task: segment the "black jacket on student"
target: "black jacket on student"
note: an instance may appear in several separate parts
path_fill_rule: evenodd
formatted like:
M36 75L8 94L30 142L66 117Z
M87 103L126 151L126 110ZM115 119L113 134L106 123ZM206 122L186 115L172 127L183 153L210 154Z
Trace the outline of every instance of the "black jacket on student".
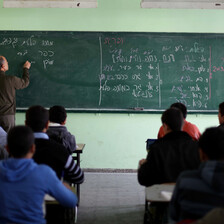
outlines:
M177 178L182 171L189 170L197 169L200 163L198 146L197 142L193 141L191 137L185 132L181 131L174 131L167 134L162 138L157 140L152 146L151 144L150 150L147 156L147 160L138 170L138 180L140 184L146 186L150 186L156 184L167 183L172 182L176 182Z

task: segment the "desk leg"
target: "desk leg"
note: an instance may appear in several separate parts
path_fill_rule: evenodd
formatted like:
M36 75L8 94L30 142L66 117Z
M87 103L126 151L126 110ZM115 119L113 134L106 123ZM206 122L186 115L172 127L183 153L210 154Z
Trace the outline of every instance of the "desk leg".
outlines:
M77 153L77 164L80 168L80 155L81 154Z
M77 184L77 193L78 201L78 205L79 207L80 199L80 184ZM81 154L77 153L77 164L80 168L80 155Z
M80 198L80 184L77 184L77 194L78 200L78 204L79 206Z

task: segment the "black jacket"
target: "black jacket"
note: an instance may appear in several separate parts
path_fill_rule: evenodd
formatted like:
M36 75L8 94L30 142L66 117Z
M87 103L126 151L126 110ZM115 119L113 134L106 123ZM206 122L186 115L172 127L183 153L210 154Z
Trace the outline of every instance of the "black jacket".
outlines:
M158 184L172 182L176 182L177 178L182 171L187 170L197 169L200 163L198 147L197 142L193 141L191 137L185 132L181 131L175 131L167 134L162 138L157 140L150 148L147 158L147 162L142 165L138 170L138 180L140 184L146 186L150 186L154 184Z
M45 164L51 167L56 173L59 178L60 179L64 174L64 179L71 183L82 183L84 180L84 174L83 172L66 150L63 145L59 144L53 140L49 139L50 140L46 139L36 138L35 141L36 149L35 153L33 157L34 161L39 164Z

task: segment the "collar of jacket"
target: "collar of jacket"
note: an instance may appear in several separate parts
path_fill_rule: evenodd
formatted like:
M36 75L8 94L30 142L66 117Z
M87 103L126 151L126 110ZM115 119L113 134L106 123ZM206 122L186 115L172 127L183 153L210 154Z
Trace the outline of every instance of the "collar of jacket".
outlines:
M191 138L186 132L182 131L171 131L171 132L165 135L162 139L176 139L180 137L182 137L189 138L187 137Z

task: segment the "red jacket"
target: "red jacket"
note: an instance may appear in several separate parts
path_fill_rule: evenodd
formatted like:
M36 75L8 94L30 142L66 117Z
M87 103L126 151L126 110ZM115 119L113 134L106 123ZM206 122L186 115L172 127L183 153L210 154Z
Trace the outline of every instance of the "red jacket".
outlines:
M188 133L192 138L192 139L197 141L200 138L201 134L199 130L196 125L193 124L185 120L184 121L183 129L182 130ZM165 134L164 133L163 126L161 126L159 131L158 134L158 139L164 137Z

